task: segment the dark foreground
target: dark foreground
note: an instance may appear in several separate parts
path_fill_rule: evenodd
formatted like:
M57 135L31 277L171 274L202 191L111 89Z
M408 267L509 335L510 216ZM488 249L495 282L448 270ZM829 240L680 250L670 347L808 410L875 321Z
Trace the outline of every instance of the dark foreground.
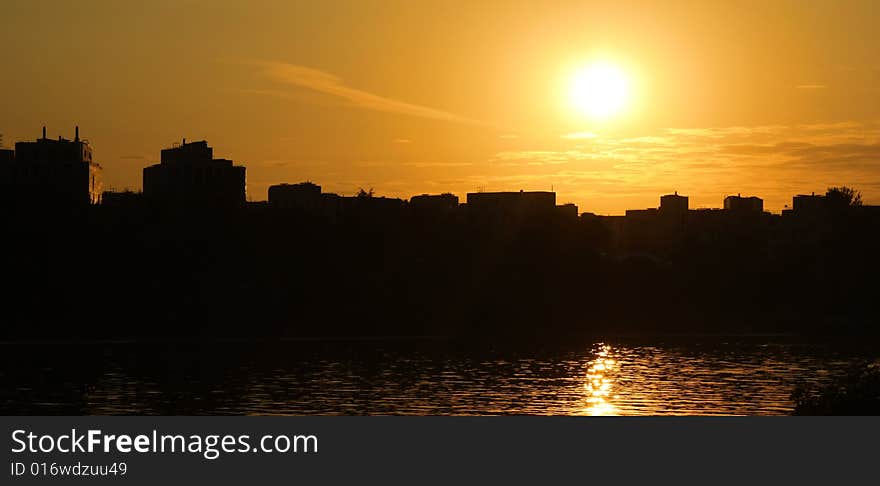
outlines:
M630 234L627 246L615 241L609 227L594 218L554 214L531 218L480 218L465 211L422 215L405 206L386 209L356 197L350 209L330 217L258 205L236 209L199 211L139 205L25 213L0 213L6 236L0 242L0 265L6 289L0 295L0 339L89 339L167 337L239 338L365 336L436 336L497 339L540 339L567 334L786 332L849 335L876 334L880 300L876 299L880 235L877 211L842 210L819 219L790 218L726 219L714 226L696 219L655 234Z

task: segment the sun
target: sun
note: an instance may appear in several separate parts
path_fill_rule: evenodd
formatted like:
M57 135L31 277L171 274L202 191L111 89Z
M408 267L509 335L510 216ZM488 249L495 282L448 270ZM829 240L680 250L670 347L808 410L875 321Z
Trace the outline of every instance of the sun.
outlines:
M575 110L591 119L599 121L608 119L619 114L628 107L631 97L631 81L625 72L613 63L605 62L595 62L575 72L571 79L569 89L569 103Z

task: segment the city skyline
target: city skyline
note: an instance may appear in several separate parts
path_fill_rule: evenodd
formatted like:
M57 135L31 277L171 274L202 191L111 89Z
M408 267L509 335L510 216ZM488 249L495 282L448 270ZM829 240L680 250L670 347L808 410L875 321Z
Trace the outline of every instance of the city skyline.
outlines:
M123 195L127 193L140 194L151 190L144 191L145 184L142 180L165 164L165 154L176 152L184 147L193 148L197 151L207 150L206 158L209 165L213 148L209 147L206 140L187 141L184 137L181 142L174 142L161 149L161 163L153 164L143 167L141 188L126 187L122 188L109 187L101 189L102 183L99 175L97 192L91 196L93 204L100 204L100 191L104 189L104 195ZM266 198L256 199L247 190L247 184L243 166L236 166L241 172L239 182L233 182L231 188L234 194L236 185L240 185L240 191L244 191L243 197L239 196L242 201L253 202L272 202L272 190L284 187L315 186L320 193L322 187L311 180L283 181L270 182L266 192ZM695 210L713 210L720 209L729 210L729 200L757 201L759 207L758 212L764 212L776 215L796 207L796 204L785 204L781 211L771 211L764 207L764 198L754 194L745 194L741 191L734 194L724 194L720 205L703 205L691 207L687 204L686 209ZM324 194L347 197L366 195L370 197L377 196L384 198L389 196L393 198L408 202L419 198L453 196L458 200L458 194L449 191L441 193L421 193L402 196L379 194L371 187L368 191L363 187L349 193L325 192ZM48 136L47 126L42 126L42 136L34 140L16 142L24 146L31 146L42 141L72 143L85 143L91 158L91 145L87 138L79 138L79 128L77 124L73 140L60 135L56 139ZM566 206L573 207L576 214L593 214L601 216L621 216L647 209L657 209L657 204L643 207L628 207L623 209L623 214L601 214L581 208L574 202L559 200L559 207ZM482 194L506 194L523 193L524 189L495 191L482 188L462 194L468 196ZM799 198L822 197L823 191L806 191L791 194L790 199L793 203ZM860 205L864 203L861 191L841 184L841 186L828 186L827 191L843 188L854 191ZM556 193L551 186L550 191L537 190L533 191L526 191L526 194L553 194L555 201ZM661 200L668 197L680 197L677 190L669 194L655 194ZM16 151L0 146L0 150L7 152L11 162ZM215 159L213 163L232 164L230 159ZM195 188L180 187L185 193ZM95 162L99 172L103 172L99 163ZM685 201L689 201L690 196L682 195ZM201 160L203 156L199 155L193 160ZM82 186L84 191L95 191ZM22 163L29 163L24 158ZM237 198L232 194L232 201Z
M361 186L392 197L449 192L555 190L560 200L597 214L622 215L627 208L652 207L658 194L688 193L693 207L720 207L726 194L756 194L764 199L766 209L778 213L796 195L844 185L860 189L867 205L880 201L880 70L875 59L880 43L873 34L871 1L817 2L809 9L797 8L797 2L744 3L644 2L483 2L478 6L452 2L417 8L405 2L341 2L289 5L284 2L157 2L148 6L92 0L74 4L42 5L12 0L3 9L10 22L0 39L10 50L0 77L0 90L7 99L0 125L6 147L35 138L34 127L47 125L52 135L70 137L73 125L80 125L95 148L108 188L140 190L140 170L159 161L159 150L182 138L211 141L218 151L248 167L248 195L253 200L264 200L270 184L315 180L332 193L354 194ZM596 105L596 92L570 94L572 84L596 85L578 76L599 64L607 78L625 77L627 94L612 107Z

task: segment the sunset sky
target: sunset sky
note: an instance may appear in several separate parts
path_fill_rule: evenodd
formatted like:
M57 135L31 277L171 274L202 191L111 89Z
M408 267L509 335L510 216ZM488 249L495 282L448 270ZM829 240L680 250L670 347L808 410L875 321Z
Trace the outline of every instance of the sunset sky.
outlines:
M160 150L181 139L206 139L220 156L248 166L248 198L263 201L271 183L312 180L329 192L349 194L370 186L379 194L406 198L422 193L516 190L556 190L559 203L575 202L582 211L621 215L626 208L655 207L662 192L690 195L692 207L719 207L725 194L763 196L767 210L779 211L795 193L823 192L830 185L851 185L862 191L867 204L880 204L880 1L569 1L308 1L156 0L148 2L4 0L0 6L2 47L0 131L6 145L37 138L45 124L51 137L73 137L74 124L93 145L108 187L140 189L142 167L157 162ZM588 116L572 102L571 84L579 71L598 62L613 65L628 81L625 109L601 119Z

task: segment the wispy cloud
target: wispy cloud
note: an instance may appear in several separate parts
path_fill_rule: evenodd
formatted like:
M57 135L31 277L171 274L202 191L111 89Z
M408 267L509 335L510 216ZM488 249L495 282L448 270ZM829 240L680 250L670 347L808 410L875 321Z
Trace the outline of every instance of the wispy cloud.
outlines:
M803 84L795 86L796 89L804 89L808 90L823 89L827 88L827 86L823 84Z
M451 122L478 125L485 125L484 122L439 109L407 102L376 94L347 85L341 78L326 72L305 66L280 62L259 62L255 65L260 67L263 75L275 82L320 93L340 99L356 108ZM292 94L285 91L275 90L250 90L255 93L291 98Z
M420 168L441 167L439 168L460 167L469 167L474 165L470 162L413 162L403 164L404 166L408 166Z
M525 150L498 152L489 160L489 164L504 167L503 178L552 182L565 191L560 197L591 201L591 207L611 207L616 205L614 199L625 192L632 201L653 202L662 191L682 190L690 195L695 206L718 206L723 195L740 192L759 195L765 199L767 208L780 209L791 201L791 196L798 193L824 190L830 185L847 184L862 190L868 201L875 201L880 194L880 123L846 122L788 126L776 125L665 129L656 135L626 138L596 137L587 145L564 149L535 147ZM487 176L488 183L498 182Z
M513 133L500 130L492 133L494 147L479 157L468 154L453 158L437 153L424 160L416 150L413 159L372 155L370 159L345 164L335 159L290 161L285 171L325 182L328 191L352 194L360 187L373 187L383 195L405 197L424 192L432 193L451 192L460 195L477 190L556 190L558 202L575 202L581 210L604 214L622 214L626 208L657 207L659 195L675 191L690 196L691 207L720 207L725 195L740 193L762 197L768 210L777 211L790 204L793 194L820 192L833 185L850 185L861 191L867 204L880 203L880 122L841 121L809 124L664 128L616 136L608 132L590 140L560 139L561 131L536 135L523 131L518 141L497 140L498 134ZM398 153L431 141L415 137L413 146L398 145ZM415 136L402 131L387 137L387 144L392 147L396 137ZM275 177L257 188L262 192Z
M561 138L566 139L572 140L593 139L599 136L595 133L591 132L575 132L561 135Z

